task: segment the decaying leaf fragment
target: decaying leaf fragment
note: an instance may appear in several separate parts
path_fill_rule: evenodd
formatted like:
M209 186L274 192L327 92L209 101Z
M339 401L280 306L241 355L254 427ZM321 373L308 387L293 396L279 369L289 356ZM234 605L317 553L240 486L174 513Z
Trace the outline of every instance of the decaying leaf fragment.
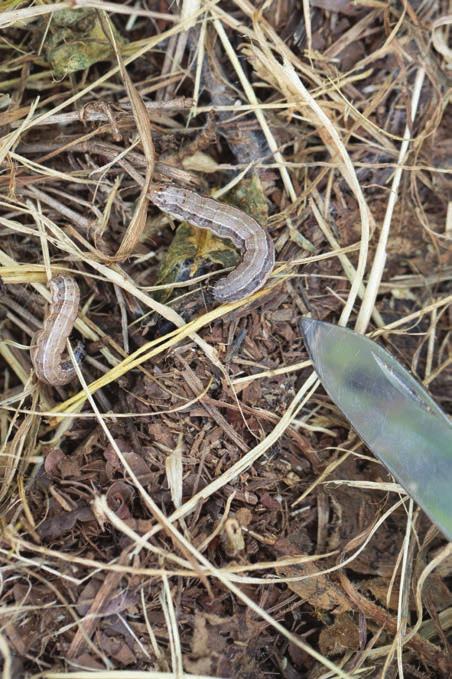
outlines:
M339 655L351 650L355 651L359 649L359 628L357 623L349 612L345 612L336 616L333 624L329 625L322 629L319 638L319 645L322 653L329 656Z
M234 516L226 520L221 537L223 544L225 553L230 557L235 557L245 549L245 541L242 532L242 528L239 522Z
M89 68L92 64L102 61L108 60L114 56L111 44L107 39L100 23L96 11L88 9L64 9L52 14L49 30L49 34L45 42L45 56L53 71L56 78L61 79L72 73ZM115 30L115 37L118 44L123 44L125 39ZM43 30L47 29L47 23L43 23Z

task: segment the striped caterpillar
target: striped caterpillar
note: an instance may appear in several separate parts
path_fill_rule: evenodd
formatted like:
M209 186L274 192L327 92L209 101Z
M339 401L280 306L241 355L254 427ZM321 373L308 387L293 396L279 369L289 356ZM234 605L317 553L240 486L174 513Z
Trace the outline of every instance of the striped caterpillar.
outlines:
M228 238L243 253L242 261L236 269L216 283L213 293L216 300L226 302L237 300L249 295L262 287L272 270L275 260L273 242L257 221L239 209L203 196L189 190L169 185L153 187L150 193L152 202L175 219L187 222L196 227L208 229L221 238Z
M71 361L62 359L68 337L72 331L79 310L80 294L79 288L74 278L60 275L50 280L51 300L49 310L45 317L42 329L36 333L33 339L30 355L34 369L39 380L53 386L60 386L69 383L77 374ZM74 351L77 361L81 360L83 353L83 347L80 342Z

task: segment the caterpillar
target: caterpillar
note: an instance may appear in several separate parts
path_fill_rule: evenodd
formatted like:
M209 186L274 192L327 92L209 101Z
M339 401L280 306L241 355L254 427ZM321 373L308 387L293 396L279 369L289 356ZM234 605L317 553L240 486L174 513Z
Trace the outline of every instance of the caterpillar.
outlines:
M177 220L185 221L199 228L208 229L221 238L228 238L242 253L242 261L232 272L218 281L214 287L213 294L218 301L227 302L243 298L261 288L270 274L275 262L274 247L270 237L256 220L237 208L200 195L192 191L170 185L166 186L154 186L149 194L152 202L162 210Z
M78 313L80 298L79 288L74 278L67 276L60 275L50 280L51 301L48 312L45 317L42 329L34 335L30 355L35 372L39 380L53 386L59 386L67 384L75 377L76 373L74 366L70 360L63 360L63 355L68 337L72 331ZM77 361L80 361L83 355L83 346L80 342L74 351Z

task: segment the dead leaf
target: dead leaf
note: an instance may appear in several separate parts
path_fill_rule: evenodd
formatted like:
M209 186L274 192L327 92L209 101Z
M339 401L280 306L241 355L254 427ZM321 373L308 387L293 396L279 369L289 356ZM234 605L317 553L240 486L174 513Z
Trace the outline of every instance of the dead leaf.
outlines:
M320 649L323 654L328 656L337 655L341 655L347 651L355 651L359 649L359 629L357 624L349 613L344 613L337 616L333 624L322 629L319 638L319 643Z
M57 538L73 529L77 521L86 522L93 521L95 518L89 506L85 505L68 512L62 512L43 521L38 529L38 533L43 539L52 540Z
M319 575L321 570L313 561L295 566L288 566L278 567L277 571L280 576L287 577L296 577L305 578L298 581L287 582L288 588L300 597L310 603L313 608L328 611L332 610L336 613L344 612L350 609L350 602L337 584L327 575Z
M123 455L136 477L144 484L148 483L153 480L154 476L143 458L135 452L123 452ZM109 446L104 451L104 456L107 461L106 470L107 474L111 479L117 471L126 473L121 462L113 448Z
M120 613L136 603L137 596L126 590L120 592L105 600L100 608L96 611L96 615L101 615L106 617ZM100 579L93 579L83 588L76 605L77 612L82 616L86 615L91 607L94 599L98 592L101 584Z
M54 72L54 76L58 80L78 71L87 69L92 65L101 61L110 60L114 54L111 46L105 37L96 11L92 9L81 9L67 8L53 13L51 22L42 22L42 27L44 31L50 30L45 41L45 55ZM127 41L114 29L117 42L122 45Z
M131 518L130 504L135 496L135 492L131 486L125 482L120 480L117 480L111 485L106 494L107 502L109 506L123 521Z

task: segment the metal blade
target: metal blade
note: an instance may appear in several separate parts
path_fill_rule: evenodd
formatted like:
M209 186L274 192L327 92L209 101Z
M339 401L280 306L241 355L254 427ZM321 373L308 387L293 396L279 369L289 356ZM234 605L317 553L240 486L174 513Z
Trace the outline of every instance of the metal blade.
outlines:
M327 393L344 414L372 452L380 459L400 484L422 508L448 539L452 541L452 423L424 389L393 356L372 340L343 327L311 319L302 319L300 326L314 367Z

